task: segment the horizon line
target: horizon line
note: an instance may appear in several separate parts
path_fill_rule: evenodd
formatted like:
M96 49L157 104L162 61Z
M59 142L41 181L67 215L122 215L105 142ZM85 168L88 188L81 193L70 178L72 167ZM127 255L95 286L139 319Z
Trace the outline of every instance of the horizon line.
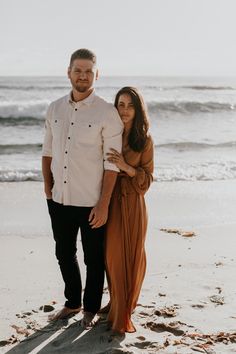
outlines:
M182 74L184 75L179 74L175 75L157 75L159 74L152 75L148 74L148 75L143 74L141 75L127 75L123 74L125 75L100 75L100 77L118 77L116 78L125 77L140 77L167 78L179 78L177 77L186 78L236 78L236 75L228 75L230 74L225 75L221 74L213 75L202 75L204 74L198 75L190 75ZM67 78L67 76L65 75L53 75L55 74L48 75L42 74L44 75L32 75L28 74L22 75L24 74L8 75L4 75L0 74L0 78L3 77L56 77Z

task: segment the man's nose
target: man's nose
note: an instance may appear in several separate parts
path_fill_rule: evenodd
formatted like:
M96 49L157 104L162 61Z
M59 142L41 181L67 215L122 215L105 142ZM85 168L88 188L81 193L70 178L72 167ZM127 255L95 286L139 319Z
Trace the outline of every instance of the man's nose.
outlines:
M83 79L87 77L85 72L81 72L80 74L80 78L82 78Z

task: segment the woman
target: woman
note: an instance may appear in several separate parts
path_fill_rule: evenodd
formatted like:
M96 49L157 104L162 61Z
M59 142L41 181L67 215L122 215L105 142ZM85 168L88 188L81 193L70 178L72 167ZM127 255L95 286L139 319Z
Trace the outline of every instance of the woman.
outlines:
M112 148L107 159L113 163L120 169L110 205L106 236L106 263L111 299L108 320L114 333L134 332L135 328L131 320L131 315L136 306L145 273L146 265L146 259L144 245L147 226L147 217L144 196L150 185L153 179L152 175L153 171L153 142L148 133L148 119L143 100L136 88L130 87L124 87L117 94L115 100L115 105L124 124L123 142L122 155Z

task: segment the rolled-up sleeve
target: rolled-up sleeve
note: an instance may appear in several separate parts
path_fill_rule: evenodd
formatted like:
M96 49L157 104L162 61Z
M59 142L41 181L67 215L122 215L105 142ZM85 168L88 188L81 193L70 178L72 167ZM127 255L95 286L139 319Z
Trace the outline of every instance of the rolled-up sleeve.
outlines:
M114 171L119 172L119 168L116 167L116 165L107 161L107 153L111 151L109 150L112 148L120 152L121 152L122 148L122 142L123 124L118 113L116 109L113 105L111 105L109 114L106 118L102 133L103 139L103 149L104 169L106 170L110 170Z
M45 132L43 145L42 150L42 156L47 156L52 157L52 138L51 123L51 119L52 103L48 108L45 123Z
M154 167L153 154L153 141L151 137L149 137L144 150L142 153L141 159L140 166L136 168L136 175L130 179L133 186L137 193L141 194L145 194L153 180L153 171Z

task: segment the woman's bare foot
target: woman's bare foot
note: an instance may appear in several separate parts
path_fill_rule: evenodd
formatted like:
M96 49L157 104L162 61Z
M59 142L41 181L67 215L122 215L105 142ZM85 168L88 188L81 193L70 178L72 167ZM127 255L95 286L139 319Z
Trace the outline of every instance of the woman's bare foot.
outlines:
M99 314L107 314L110 310L110 301L109 303L98 311Z
M100 319L100 317L96 314L89 312L84 312L84 315L81 321L81 326L86 329L89 329L95 326Z
M49 321L54 321L66 318L71 315L79 313L81 310L81 306L80 308L72 309L67 307L63 307L62 309L55 314L50 315L48 318Z

